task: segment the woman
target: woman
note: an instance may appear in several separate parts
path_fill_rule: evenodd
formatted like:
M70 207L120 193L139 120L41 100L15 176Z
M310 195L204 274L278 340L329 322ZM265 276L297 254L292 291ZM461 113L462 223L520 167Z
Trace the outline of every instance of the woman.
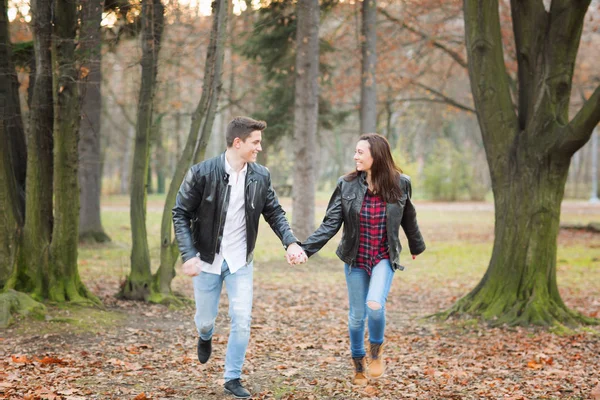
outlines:
M400 250L399 229L401 225L406 235L413 258L425 250L425 245L417 224L415 209L411 201L411 181L394 163L388 141L381 135L372 133L362 135L357 143L354 158L356 170L340 178L330 200L322 225L301 245L308 256L315 254L338 232L343 223L343 235L336 254L344 262L349 301L349 317L348 322L351 352L354 368L353 384L366 385L368 381L365 361L366 354L364 341L365 319L368 319L370 365L368 369L368 375L373 378L381 377L385 370L383 350L385 323L385 305L395 270L404 269L399 263Z

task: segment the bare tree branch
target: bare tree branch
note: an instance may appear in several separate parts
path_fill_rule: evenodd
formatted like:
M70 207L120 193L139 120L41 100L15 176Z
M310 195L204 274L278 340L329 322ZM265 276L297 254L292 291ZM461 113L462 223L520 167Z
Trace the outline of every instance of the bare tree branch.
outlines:
M385 8L378 7L378 11L382 13L387 19L393 22L398 24L409 31L419 36L423 39L428 41L433 44L433 46L443 51L456 61L460 65L467 70L468 66L467 61L459 54L452 50L442 43L434 39L428 34L418 30L395 17L390 14Z
M462 104L459 102L449 97L443 93L431 87L419 82L411 81L412 84L425 90L430 92L439 98L429 100L435 102L445 103L454 107L460 110L475 113L475 109L466 105Z
M569 124L565 128L565 132L563 132L563 139L560 144L559 148L569 153L567 154L573 154L587 142L591 136L593 130L600 121L600 86L598 86L590 98L586 102Z

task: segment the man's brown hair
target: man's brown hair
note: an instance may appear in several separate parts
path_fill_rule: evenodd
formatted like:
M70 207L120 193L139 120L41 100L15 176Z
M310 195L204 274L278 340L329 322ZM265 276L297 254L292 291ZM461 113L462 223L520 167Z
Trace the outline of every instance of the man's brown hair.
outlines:
M238 116L233 119L228 125L226 129L226 141L227 147L231 147L235 138L237 137L244 141L249 137L252 132L257 131L263 131L267 126L266 122L264 121L255 120L251 118L242 116Z

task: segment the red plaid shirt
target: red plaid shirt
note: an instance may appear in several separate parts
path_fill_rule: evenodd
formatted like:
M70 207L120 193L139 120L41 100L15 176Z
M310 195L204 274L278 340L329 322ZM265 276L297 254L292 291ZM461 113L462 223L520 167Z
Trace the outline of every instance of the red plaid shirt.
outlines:
M389 252L386 225L386 205L381 196L375 195L367 189L360 213L360 229L359 246L355 266L364 269L370 275L373 267L379 262L384 259L389 259Z

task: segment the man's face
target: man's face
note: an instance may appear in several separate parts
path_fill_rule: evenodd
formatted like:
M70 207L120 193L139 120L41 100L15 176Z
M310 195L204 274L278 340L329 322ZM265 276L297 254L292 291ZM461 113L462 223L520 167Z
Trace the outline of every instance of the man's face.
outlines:
M258 152L262 151L261 143L262 139L262 133L259 129L251 133L244 142L238 138L235 139L234 144L239 155L245 162L256 162Z

